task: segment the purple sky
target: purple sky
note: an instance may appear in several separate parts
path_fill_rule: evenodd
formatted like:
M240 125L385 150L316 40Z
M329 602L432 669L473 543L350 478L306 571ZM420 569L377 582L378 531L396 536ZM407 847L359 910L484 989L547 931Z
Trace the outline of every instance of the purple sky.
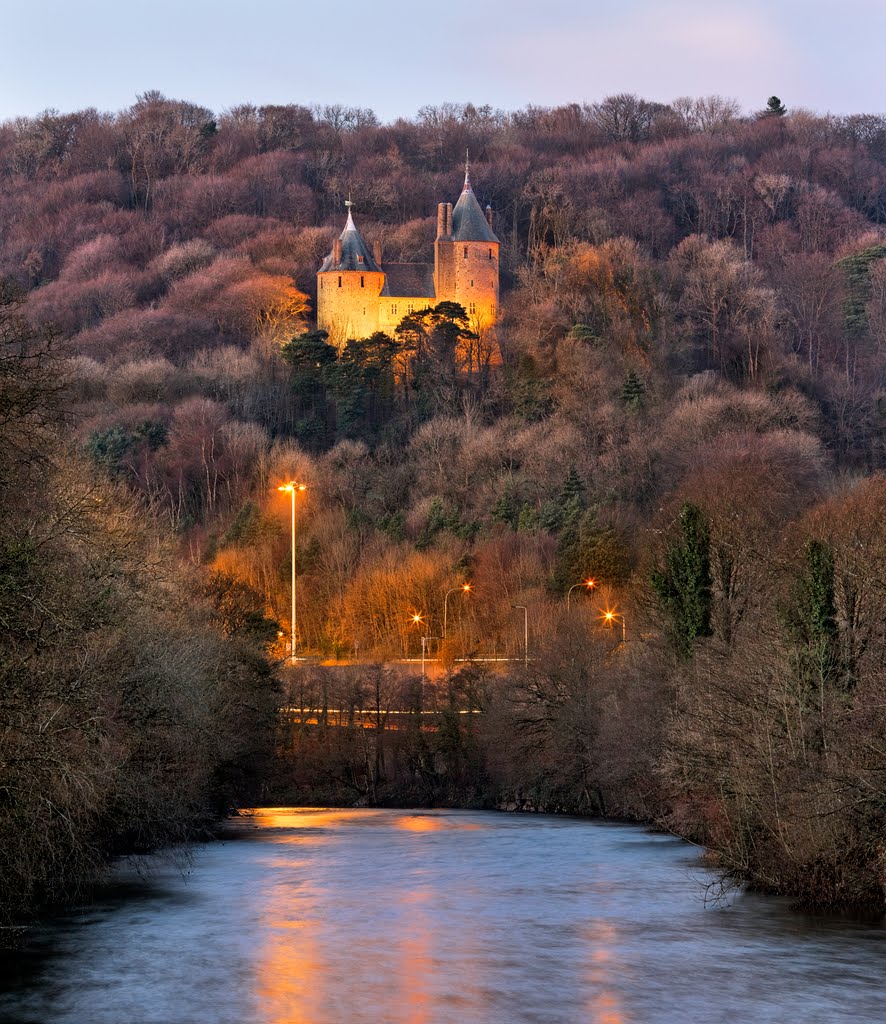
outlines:
M0 120L52 108L67 111L91 106L110 111L128 106L138 93L153 89L218 110L241 103L340 103L372 107L383 120L412 115L424 104L471 101L508 109L596 99L627 90L658 101L716 93L738 99L746 110L759 109L774 92L789 106L826 112L878 112L886 109L882 48L886 32L885 0L841 0L840 4L806 0L621 0L447 0L442 5L413 0L310 2L300 0L153 0L148 4L126 4L116 0L6 0L0 42Z

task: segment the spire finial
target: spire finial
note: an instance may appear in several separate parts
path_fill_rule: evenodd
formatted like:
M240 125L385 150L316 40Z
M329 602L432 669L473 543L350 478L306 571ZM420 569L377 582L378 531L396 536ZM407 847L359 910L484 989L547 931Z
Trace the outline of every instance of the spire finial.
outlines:
M470 166L469 153L469 149L466 149L465 172L464 192L470 188L469 171Z
M356 230L352 215L352 208L354 204L351 200L351 194L349 190L348 198L344 203L347 210L347 219L345 227L345 231L350 230Z

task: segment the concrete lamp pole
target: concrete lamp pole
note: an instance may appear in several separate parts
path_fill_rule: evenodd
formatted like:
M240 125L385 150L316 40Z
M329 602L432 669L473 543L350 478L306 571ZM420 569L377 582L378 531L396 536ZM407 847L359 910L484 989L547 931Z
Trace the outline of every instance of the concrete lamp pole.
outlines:
M278 491L290 493L291 499L291 645L290 652L293 665L296 659L296 641L297 631L296 608L296 507L295 500L296 492L302 492L306 490L306 485L291 481L278 487Z
M447 634L447 613L448 597L454 593L461 592L466 595L470 593L473 586L469 583L464 583L459 587L448 590L445 595L444 600L444 609L442 635L442 639L446 640Z
M603 619L608 626L612 628L613 624L616 619L620 619L622 627L622 643L626 643L626 621L624 613L620 613L615 611L607 611L603 615Z
M570 598L573 590L581 586L587 587L588 591L593 590L596 586L596 579L591 578L575 584L571 586L567 592L566 601L568 611L570 608Z
M522 610L524 613L524 665L528 667L528 611L526 606L522 606L512 605L511 607L516 610Z

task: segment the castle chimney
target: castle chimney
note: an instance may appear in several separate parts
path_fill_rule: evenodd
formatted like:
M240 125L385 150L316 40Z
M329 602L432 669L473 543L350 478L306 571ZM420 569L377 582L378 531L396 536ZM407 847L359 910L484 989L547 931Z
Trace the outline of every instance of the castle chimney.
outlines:
M447 203L438 203L437 233L437 238L442 239L447 238L449 231L448 232Z
M491 205L487 204L485 210L486 218L488 223L492 228L493 220L493 213Z
M382 248L380 240L376 240L373 245L373 253L376 264L380 267L382 264Z
M333 266L337 268L341 264L342 258L342 242L340 238L334 240L333 253Z

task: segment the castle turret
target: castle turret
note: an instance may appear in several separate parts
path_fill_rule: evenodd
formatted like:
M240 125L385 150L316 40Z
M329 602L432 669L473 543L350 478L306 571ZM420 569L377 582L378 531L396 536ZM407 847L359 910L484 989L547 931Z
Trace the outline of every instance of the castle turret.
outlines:
M453 278L452 294L446 294L445 298L459 302L465 307L475 328L490 326L495 320L498 312L499 252L500 243L492 228L492 210L488 205L485 215L471 187L468 167L466 167L464 186L460 197L451 213L450 226Z
M328 332L330 342L340 346L347 340L368 337L378 329L379 299L384 283L384 274L378 261L370 251L357 229L352 216L350 199L347 201L348 213L345 227L322 264L318 273L317 314L318 328Z

